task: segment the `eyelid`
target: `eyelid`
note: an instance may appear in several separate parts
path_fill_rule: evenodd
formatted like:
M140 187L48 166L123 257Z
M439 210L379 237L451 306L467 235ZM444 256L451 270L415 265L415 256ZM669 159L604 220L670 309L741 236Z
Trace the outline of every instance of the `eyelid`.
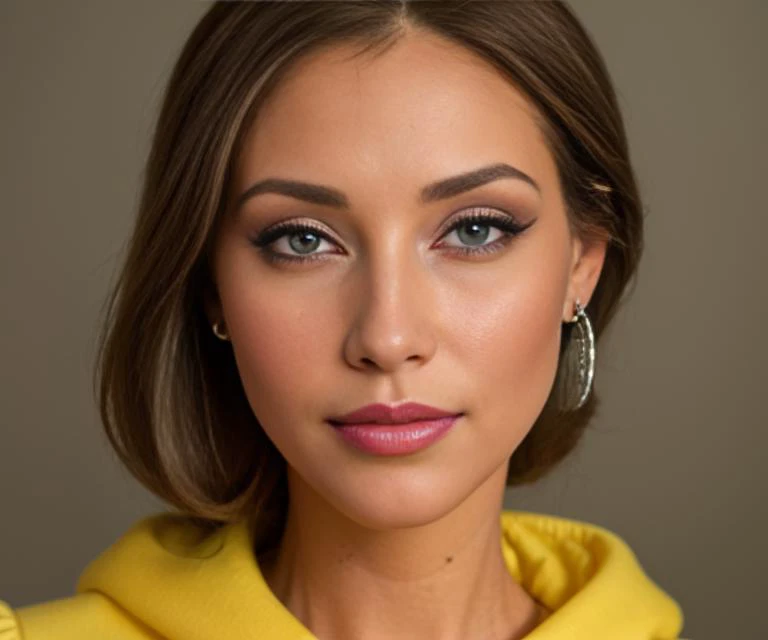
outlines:
M257 238L252 241L257 247L266 247L285 235L290 235L290 232L295 232L296 227L303 229L308 229L318 234L320 237L338 244L336 240L323 229L311 222L300 220L291 219L283 221L277 223L261 233L257 234Z
M525 223L516 216L494 207L489 206L478 205L463 209L456 215L449 217L445 224L441 226L439 234L441 238L449 232L451 232L466 222L476 219L482 219L486 224L496 220L501 229L513 232L522 231L529 225Z

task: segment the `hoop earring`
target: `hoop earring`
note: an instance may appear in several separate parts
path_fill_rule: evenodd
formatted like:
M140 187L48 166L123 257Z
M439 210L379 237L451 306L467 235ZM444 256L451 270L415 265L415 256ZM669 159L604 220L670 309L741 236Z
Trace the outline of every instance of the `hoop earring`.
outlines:
M213 322L212 329L213 333L221 340L229 340L229 336L226 332L222 332L220 328L220 321Z
M583 406L587 399L591 390L594 373L595 357L595 344L594 335L591 323L587 314L577 298L575 304L576 310L570 324L576 323L574 329L578 334L573 337L578 343L579 394L579 398L572 410L576 410Z

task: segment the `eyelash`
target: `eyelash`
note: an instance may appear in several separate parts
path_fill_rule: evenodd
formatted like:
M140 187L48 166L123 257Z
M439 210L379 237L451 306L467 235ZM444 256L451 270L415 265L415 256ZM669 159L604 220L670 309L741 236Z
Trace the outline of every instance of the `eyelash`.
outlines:
M536 219L524 224L505 214L491 213L487 209L479 208L474 208L464 215L459 217L447 230L443 237L464 226L474 223L483 226L492 226L502 231L503 235L492 243L475 247L450 247L450 250L458 253L463 256L474 256L491 254L501 250L515 238L526 230L534 223ZM308 232L320 238L331 242L335 242L319 228L307 223L286 222L277 224L263 233L251 242L264 253L265 257L272 263L305 263L325 259L328 253L308 254L302 256L279 253L269 249L269 246L284 236L298 235L303 232Z

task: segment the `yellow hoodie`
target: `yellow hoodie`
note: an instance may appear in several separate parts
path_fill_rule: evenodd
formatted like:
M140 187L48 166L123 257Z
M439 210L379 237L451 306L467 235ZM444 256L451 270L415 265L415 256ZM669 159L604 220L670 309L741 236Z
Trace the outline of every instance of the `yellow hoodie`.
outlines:
M14 609L0 600L0 640L144 640L164 638L171 640L317 640L309 630L283 606L266 585L253 553L250 531L243 521L229 524L206 536L181 516L163 513L143 518L87 566L79 578L74 596ZM510 573L531 594L552 612L525 640L677 640L684 621L681 607L646 575L633 552L619 536L597 525L543 514L506 510L501 513L503 553Z

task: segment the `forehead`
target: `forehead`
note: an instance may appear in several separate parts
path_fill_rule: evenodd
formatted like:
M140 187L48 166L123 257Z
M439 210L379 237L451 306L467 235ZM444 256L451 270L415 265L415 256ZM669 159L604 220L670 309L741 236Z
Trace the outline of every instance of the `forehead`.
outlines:
M410 33L378 57L364 56L350 59L357 49L349 45L323 49L297 63L264 103L246 137L237 165L237 182L242 183L273 175L346 186L362 178L369 185L413 184L415 188L436 179L495 162L507 162L536 178L545 190L556 169L535 116L535 107L497 69L462 47L432 35Z

